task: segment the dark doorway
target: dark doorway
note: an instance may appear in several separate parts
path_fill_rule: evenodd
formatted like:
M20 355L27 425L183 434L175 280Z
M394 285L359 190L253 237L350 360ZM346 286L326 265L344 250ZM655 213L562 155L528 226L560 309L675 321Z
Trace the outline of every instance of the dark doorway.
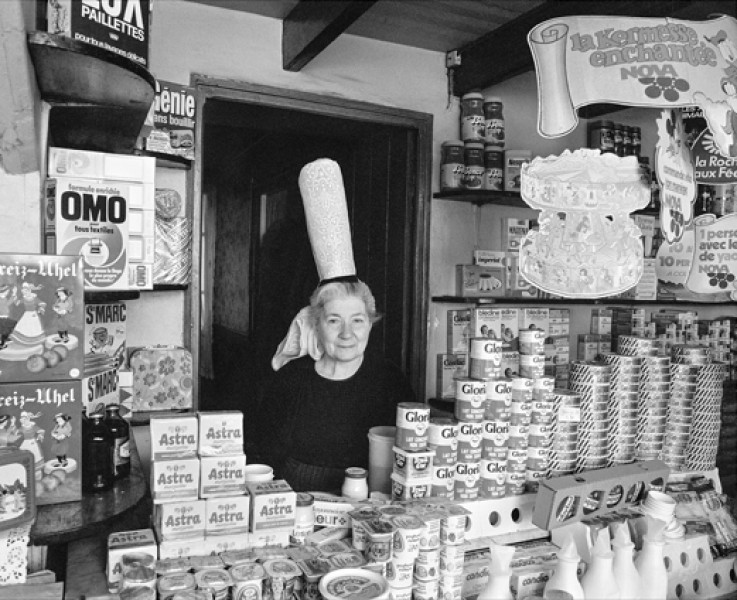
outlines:
M351 117L327 104L319 112L281 102L252 102L249 93L241 98L210 97L203 103L200 169L201 210L200 337L198 351L201 377L198 406L204 410L240 409L246 414L255 401L257 388L269 370L271 357L297 311L306 305L318 279L307 234L298 183L299 170L307 163L323 156L337 161L342 170L351 224L355 260L359 277L371 286L384 317L372 333L370 345L404 369L421 395L424 366L424 318L426 217L422 191L427 186L417 162L430 159L424 138L427 128L388 119L379 114L373 119Z

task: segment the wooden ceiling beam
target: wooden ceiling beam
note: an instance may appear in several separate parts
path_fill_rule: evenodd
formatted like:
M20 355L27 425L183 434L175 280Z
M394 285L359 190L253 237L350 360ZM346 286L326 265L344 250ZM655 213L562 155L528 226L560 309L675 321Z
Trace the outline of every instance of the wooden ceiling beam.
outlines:
M283 20L282 59L284 70L298 72L329 45L374 4L376 0L301 0Z
M670 17L691 20L702 20L713 14L728 14L735 17L735 0L650 0L646 2L639 0L606 1L574 0L549 0L543 4L468 44L458 49L461 57L461 65L454 68L454 95L460 96L474 89L484 89L520 74L534 69L534 62L527 41L527 34L533 27L546 20L565 16L584 15L596 15L656 17Z

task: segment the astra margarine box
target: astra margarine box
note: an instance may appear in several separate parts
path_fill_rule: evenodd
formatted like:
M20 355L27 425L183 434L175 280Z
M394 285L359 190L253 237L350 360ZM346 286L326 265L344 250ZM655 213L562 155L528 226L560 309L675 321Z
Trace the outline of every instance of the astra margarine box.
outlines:
M186 557L199 556L203 554L204 550L205 539L203 535L184 539L165 540L161 541L159 545L158 551L160 559L170 559Z
M217 456L201 456L200 461L200 498L241 495L246 492L245 472L246 458L244 454L239 455Z
M142 529L112 533L108 536L107 577L109 591L113 593L118 590L122 579L122 566L121 561L124 554L136 552L143 552L157 558L158 552L154 532L150 529Z
M206 528L206 500L197 500L196 501L176 502L159 504L154 507L154 519L156 531L159 541L195 537L204 535Z
M275 529L288 529L294 526L295 518L296 494L285 480L274 480L276 481L251 483L246 485L251 499L251 511L250 528L252 532L258 532Z
M207 536L241 533L247 533L249 528L250 508L250 495L245 495L220 498L208 498L205 502L206 517L205 532Z
M199 412L197 416L199 423L199 456L212 456L235 455L243 454L244 442L243 415L241 411L210 411L206 412Z
M190 458L186 459L175 459L151 462L151 486L152 497L155 504L167 502L178 502L198 499L200 468L200 462L198 458Z
M193 415L164 415L160 416L152 416L150 420L151 455L153 461L177 458L189 458L196 457L197 453L199 431L197 417Z
M234 534L212 536L206 536L202 553L206 555L218 556L224 552L229 552L243 550L252 546L250 538L248 533L236 533Z

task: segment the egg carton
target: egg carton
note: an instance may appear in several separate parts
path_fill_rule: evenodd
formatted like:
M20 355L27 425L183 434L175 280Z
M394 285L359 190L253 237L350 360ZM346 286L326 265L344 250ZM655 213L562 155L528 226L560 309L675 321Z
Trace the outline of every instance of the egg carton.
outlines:
M735 557L722 557L702 564L697 568L683 572L669 573L668 582L667 600L712 600L724 598L735 598L737 594L737 575L735 571Z
M654 488L663 489L669 474L669 469L661 460L651 460L548 479L540 481L531 522L541 529L549 530L585 519L591 519L623 508L630 507L639 502L647 491Z
M546 536L547 532L532 524L532 516L536 501L536 495L530 493L499 498L474 500L459 503L470 512L467 519L466 536L467 540L483 537L491 537L506 536L514 534L520 540Z

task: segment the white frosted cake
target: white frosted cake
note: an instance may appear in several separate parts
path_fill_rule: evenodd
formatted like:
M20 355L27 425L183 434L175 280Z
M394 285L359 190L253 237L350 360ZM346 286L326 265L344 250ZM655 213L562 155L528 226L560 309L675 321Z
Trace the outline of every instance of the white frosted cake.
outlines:
M650 186L643 181L637 159L633 156L622 157L592 149L580 149L572 152L567 149L559 156L538 157L523 166L521 174L521 194L526 202L536 209L577 210L596 211L605 214L628 212L643 208L650 202Z

